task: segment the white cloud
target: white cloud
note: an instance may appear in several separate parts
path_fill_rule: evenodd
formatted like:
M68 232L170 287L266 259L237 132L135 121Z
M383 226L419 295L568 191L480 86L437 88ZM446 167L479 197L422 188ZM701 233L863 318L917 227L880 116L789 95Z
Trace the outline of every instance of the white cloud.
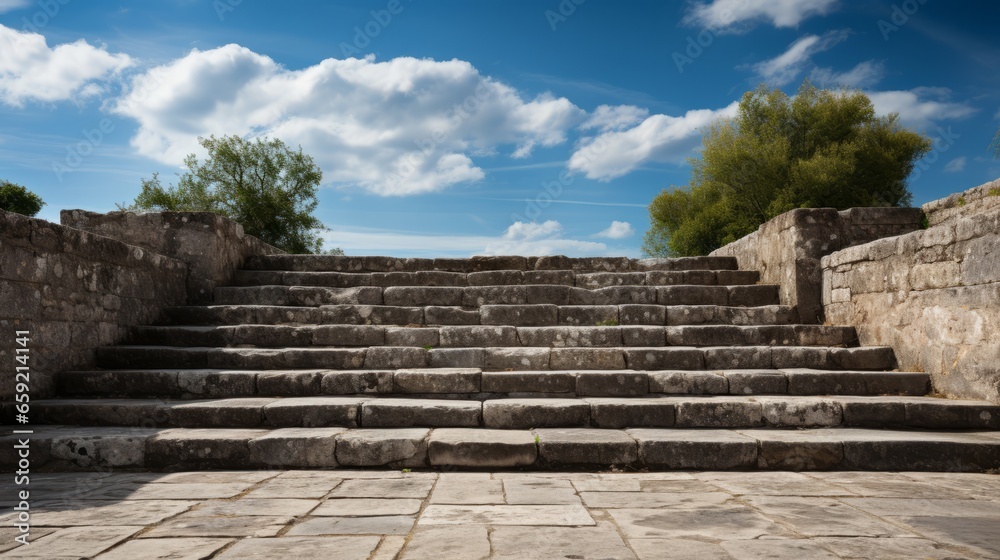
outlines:
M535 141L529 141L517 147L513 153L512 151L511 157L515 159L522 159L526 158L530 156L535 146Z
M847 33L840 31L830 31L821 36L813 35L804 35L791 44L787 50L777 57L754 64L752 68L758 75L769 83L780 86L790 83L811 63L811 57L816 54L827 50L847 38Z
M965 156L961 156L951 160L943 169L946 172L958 173L964 170L967 162L967 158Z
M738 101L724 108L716 110L692 110L679 117L658 114L650 116L636 126L626 130L606 132L584 142L571 156L567 166L572 171L584 172L588 178L606 181L625 175L648 161L682 163L700 143L703 128L720 118L732 117L737 113Z
M636 232L629 222L612 221L610 226L606 229L596 234L595 237L602 237L612 239L623 239L629 237L634 236Z
M606 244L586 241L562 238L563 228L559 221L549 220L542 223L517 221L508 227L500 239L488 243L481 254L494 255L526 255L531 256L542 255L599 256L609 254Z
M29 0L0 0L0 13L4 13L10 11L22 8L30 5L31 1Z
M0 102L19 107L28 101L52 102L91 97L101 92L102 88L97 82L105 80L131 65L132 59L124 54L110 54L102 47L95 47L82 40L50 48L41 34L18 31L0 24L0 84Z
M621 105L617 106L601 105L596 109L580 127L581 130L588 130L597 129L601 132L606 132L612 130L620 130L635 125L648 117L649 110L631 105Z
M795 27L801 22L813 16L824 15L832 11L838 0L715 0L707 4L695 3L685 19L686 23L698 25L721 32L738 32L748 29L750 23L763 20L778 28Z
M498 236L429 235L425 233L372 230L330 230L321 233L327 247L342 247L347 254L391 254L398 255L402 252L413 255L432 256L459 256L511 254L532 255L603 256L621 253L610 250L604 243L564 238L562 225L556 221L550 220L542 223L532 222L515 222Z
M883 63L875 61L863 61L850 70L839 74L830 68L814 68L810 75L810 80L820 86L829 87L844 86L854 88L869 87L879 82L884 75L885 69Z
M287 70L268 58L236 44L205 51L194 50L184 57L151 69L134 79L129 92L119 100L115 110L138 121L139 129L131 143L142 154L176 166L187 153L201 153L195 138L212 134L278 137L293 146L300 145L322 166L325 182L356 185L378 195L403 195L439 191L455 184L479 181L485 174L469 157L492 154L501 146L512 146L514 157L526 157L536 145L553 146L566 141L566 132L579 124L587 114L567 100L546 94L526 101L512 88L479 73L469 62L405 58L377 62L373 59L327 59L301 70Z
M946 88L937 88L923 87L905 91L893 91L867 92L873 103L876 112L880 114L899 113L902 124L921 129L929 127L932 123L944 120L965 118L976 112L974 108L964 103L950 102L951 91Z
M509 240L531 240L550 237L558 235L562 233L562 226L558 221L552 220L548 220L540 224L537 222L523 222L517 221L507 228L502 237Z

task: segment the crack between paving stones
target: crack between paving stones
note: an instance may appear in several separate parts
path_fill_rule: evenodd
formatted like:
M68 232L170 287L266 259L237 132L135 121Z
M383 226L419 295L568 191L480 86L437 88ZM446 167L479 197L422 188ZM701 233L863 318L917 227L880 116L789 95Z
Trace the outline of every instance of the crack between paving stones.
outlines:
M275 536L275 538L285 536L294 527L302 522L325 503L329 499L329 495L344 481L341 479L323 496L319 499L316 505L301 516L295 516L292 522L281 529Z
M404 543L395 557L396 558L400 558L407 548L414 537L418 528L419 522L426 509L430 504L430 499L433 495L437 486L440 482L440 474L436 474L434 481L428 493L421 501L421 506L416 516L415 516L413 525L411 529L404 538ZM404 479L406 479L404 474Z
M723 492L729 494L735 502L744 506L774 524L791 533L800 539L811 540L811 538L795 529L793 525L784 521L777 519L773 519L758 508L752 505L745 497L745 495L738 495L731 492L720 486L712 484ZM768 540L774 536L769 533L755 537L748 540Z
M607 509L603 510L605 519L615 530L623 542L626 548L634 554L636 558L641 558L639 554L634 549L631 542L626 536L625 532L610 513Z
M837 499L837 501L845 506L863 514L869 517L873 518L900 529L918 536L919 537L935 543L940 542L920 532L916 528L903 524L902 522L898 522L887 519L866 511L858 507ZM857 538L857 535L844 535L844 537L852 537ZM877 538L894 538L890 536L885 537L874 537ZM863 496L854 496L856 497L863 498Z

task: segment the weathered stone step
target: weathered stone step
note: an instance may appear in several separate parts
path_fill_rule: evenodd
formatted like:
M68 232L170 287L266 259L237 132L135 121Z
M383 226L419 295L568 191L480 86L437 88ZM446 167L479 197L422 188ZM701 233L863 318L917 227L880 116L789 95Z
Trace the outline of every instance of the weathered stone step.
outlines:
M282 326L266 325L241 325L235 326L147 326L132 328L130 342L141 345L227 347L368 347L377 346L453 348L464 348L484 346L513 347L722 346L854 346L858 340L854 328L822 325L731 326L717 325L660 327L656 326L546 326L540 327L488 326L392 327L367 325Z
M778 285L750 285L721 286L686 285L672 286L619 286L590 289L556 285L461 286L422 287L390 287L364 286L347 288L279 286L221 287L215 289L214 302L221 305L259 305L315 307L329 305L379 305L412 307L431 306L454 306L477 308L488 305L614 305L631 304L668 306L679 305L706 305L740 307L779 305Z
M39 400L32 403L32 413L43 422L54 424L183 427L187 428L328 427L402 428L415 427L483 427L497 430L568 427L627 428L649 427L708 428L797 428L834 427L964 429L1000 429L1000 406L984 401L965 401L920 397L685 396L614 398L504 398L483 400L383 397L370 395L274 398L239 398L181 401L142 399L71 399Z
M567 370L654 370L777 369L800 368L862 370L889 370L895 366L891 347L838 348L834 347L763 346L721 347L680 347L551 348L535 347L433 348L383 346L364 348L231 348L146 346L113 346L97 348L97 365L103 369L196 368L247 369L263 370L323 368L328 369L390 369L442 367L478 368L494 371Z
M372 467L409 468L562 468L568 466L714 470L798 470L981 471L1000 468L1000 431L925 431L836 428L792 430L766 429L681 429L641 428L625 430L585 428L541 428L533 430L495 430L476 428L347 429L343 428L227 429L169 429L104 427L38 426L32 438L32 469L40 471L76 470L84 468L196 470L221 469ZM13 434L0 436L0 462L16 465Z
M793 308L779 305L740 307L706 305L702 306L620 305L586 306L538 305L486 305L476 308L466 308L455 306L431 306L423 307L401 306L339 305L313 307L254 305L225 305L172 307L165 311L161 323L172 325L316 324L333 325L473 325L484 324L526 326L570 325L579 326L602 324L670 326L710 324L733 325L774 325L791 323L793 316Z
M597 371L484 371L474 368L439 368L433 369L369 370L308 370L268 371L201 369L118 370L64 372L58 377L60 394L83 396L194 398L317 396L326 395L434 395L438 398L485 398L536 396L563 397L589 396L598 397L643 396L647 394L789 395L892 395L921 396L927 394L930 384L928 374L912 372L836 371L804 369L721 370L717 371L643 371L621 370Z
M346 288L366 286L387 287L447 287L517 285L562 285L589 289L629 285L654 286L681 285L751 285L759 282L759 272L734 270L658 270L643 272L578 272L571 270L503 270L465 273L461 272L427 271L405 272L301 272L274 270L241 270L236 272L235 283L240 286L267 286L272 285Z
M618 272L664 270L670 271L697 270L737 270L737 260L732 257L690 257L666 259L632 259L621 257L570 258L563 256L526 257L522 256L480 256L468 258L400 258L376 256L288 255L270 255L266 256L252 256L243 264L246 270L275 270L309 272L406 272L435 271L464 273L502 270L535 271L567 270L585 272Z

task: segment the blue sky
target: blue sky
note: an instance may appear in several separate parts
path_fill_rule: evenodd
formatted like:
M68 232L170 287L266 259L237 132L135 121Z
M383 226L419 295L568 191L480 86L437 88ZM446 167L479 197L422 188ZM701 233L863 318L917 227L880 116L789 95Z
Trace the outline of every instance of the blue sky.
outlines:
M687 183L690 170L684 159L696 154L705 125L733 113L741 94L763 82L792 94L805 77L822 86L848 85L869 92L879 113L899 112L902 122L935 138L936 145L909 182L918 204L998 178L1000 166L987 149L1000 123L1000 4L993 2L794 0L706 0L686 2L381 0L346 2L180 0L143 3L71 0L0 0L0 177L34 189L48 203L39 216L57 222L59 209L113 210L116 202L131 201L153 171L172 182L186 153L200 153L196 138L211 135L275 136L312 154L325 173L317 216L329 227L328 242L351 253L414 256L493 254L639 255L649 201L662 189Z

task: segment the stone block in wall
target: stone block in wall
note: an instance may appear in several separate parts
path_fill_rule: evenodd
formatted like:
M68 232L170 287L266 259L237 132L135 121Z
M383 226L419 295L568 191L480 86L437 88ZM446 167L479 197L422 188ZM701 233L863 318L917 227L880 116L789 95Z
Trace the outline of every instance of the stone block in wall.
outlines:
M932 227L924 231L922 236L919 237L921 246L926 247L940 246L952 244L955 240L955 234L954 225L950 224Z
M1000 281L1000 227L995 232L963 243L955 250L963 256L960 274L961 284L967 286L983 284Z
M0 280L22 280L33 282L41 282L45 280L47 264L44 257L39 259L29 250L23 247L9 246L0 251Z
M26 283L19 283L11 281L0 282L0 317L12 318L21 317L33 317L38 315L41 309L41 293L37 285Z
M957 262L939 262L914 264L910 276L910 284L912 289L917 291L941 288L954 287L960 285L960 267Z
M244 233L242 225L225 217L209 212L160 212L148 213L114 212L102 214L78 210L62 210L61 224L74 228L91 232L185 262L190 270L187 285L188 303L203 303L211 301L215 287L232 283L236 270L242 267L246 259L254 256L284 253L278 249Z

